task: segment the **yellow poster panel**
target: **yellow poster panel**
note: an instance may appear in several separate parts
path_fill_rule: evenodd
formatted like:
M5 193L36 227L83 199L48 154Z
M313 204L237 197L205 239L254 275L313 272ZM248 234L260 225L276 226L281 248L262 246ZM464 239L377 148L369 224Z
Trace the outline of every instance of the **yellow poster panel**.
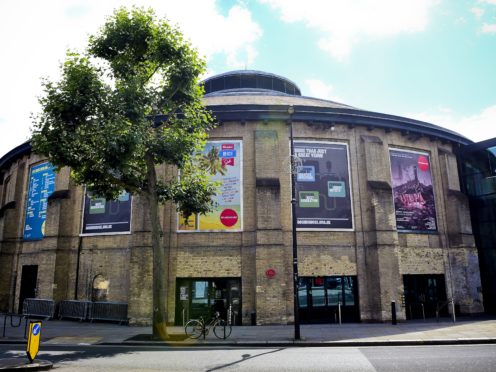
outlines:
M241 230L241 221L240 217L241 213L239 206L229 206L229 208L215 208L211 214L201 216L200 220L199 229L202 230Z
M197 228L197 216L195 215L191 215L187 221L181 213L179 215L179 227L178 225L179 230L187 230L185 231L192 230L196 230Z

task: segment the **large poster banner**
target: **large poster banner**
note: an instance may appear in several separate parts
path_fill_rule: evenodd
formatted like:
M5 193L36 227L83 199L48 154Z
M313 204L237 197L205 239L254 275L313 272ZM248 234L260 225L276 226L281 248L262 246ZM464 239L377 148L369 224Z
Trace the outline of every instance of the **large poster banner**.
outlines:
M390 149L390 158L392 182L396 219L397 231L415 231L428 232L437 230L436 217L436 213L429 155L426 153L395 149Z
M30 171L28 191L26 207L24 230L24 240L38 240L43 239L45 232L45 226L46 214L48 203L48 197L54 192L56 176L54 172L54 167L50 162L45 162L40 164L33 166Z
M350 180L348 158L348 148L346 144L338 143L296 141L294 145L295 156L302 160L297 170L296 181L296 193L297 203L296 208L297 228L318 229L353 229L352 199L350 189Z
M82 228L82 235L118 234L130 233L131 227L131 214L132 196L126 192L122 192L119 196L117 200L107 200L104 198L93 195L87 191L85 195Z
M183 231L242 231L242 142L238 140L224 140L222 141L209 141L206 145L203 151L200 165L210 173L212 181L216 181L220 185L217 194L214 198L215 208L211 213L204 215L189 216L188 222L179 215L179 223L178 230Z

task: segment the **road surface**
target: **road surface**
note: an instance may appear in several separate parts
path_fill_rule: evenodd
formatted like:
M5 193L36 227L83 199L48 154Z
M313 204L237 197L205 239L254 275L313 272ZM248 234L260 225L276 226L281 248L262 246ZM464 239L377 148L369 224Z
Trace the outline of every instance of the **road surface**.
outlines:
M53 345L42 345L37 358L53 361L55 371L111 371L116 372L139 371L271 371L337 371L341 372L354 371L395 371L408 372L412 371L461 372L496 372L496 345L413 346L389 347L280 347L269 348L199 347L106 346L88 345L67 346ZM20 345L0 345L0 358L25 357L24 347Z

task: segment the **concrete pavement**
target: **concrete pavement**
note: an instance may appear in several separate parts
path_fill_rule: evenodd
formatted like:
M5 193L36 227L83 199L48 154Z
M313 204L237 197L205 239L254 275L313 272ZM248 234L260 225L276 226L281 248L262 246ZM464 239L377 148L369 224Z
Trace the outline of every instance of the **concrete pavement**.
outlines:
M397 324L368 324L362 323L305 325L301 325L301 340L294 340L294 325L254 326L234 326L231 335L227 340L218 340L211 332L205 339L193 340L185 338L183 327L168 327L171 340L157 341L151 339L152 327L138 327L108 323L95 323L61 320L43 321L40 350L46 345L106 345L149 346L294 346L365 346L408 345L496 343L496 319L482 318L461 318L455 324L446 318L441 321L410 321ZM13 326L8 318L5 327L5 336L3 336L5 318L0 315L0 344L26 344L24 333L25 321L18 327ZM27 359L21 358L0 359L0 370L41 370L51 368L51 362L35 360L33 364L27 363Z
M460 318L455 324L446 318L438 322L434 320L426 321L409 321L393 325L385 323L375 324L360 323L301 325L301 340L294 340L294 325L254 326L234 326L230 337L225 340L217 339L212 332L205 339L193 340L185 339L184 329L180 327L167 327L171 338L167 341L155 341L151 339L152 327L139 327L107 323L94 323L65 320L55 320L43 321L41 336L41 344L53 344L76 345L80 344L133 345L248 345L252 346L281 345L343 346L348 345L393 345L476 343L496 343L496 319L482 318ZM25 343L24 334L24 321L21 327L12 327L8 319L4 336L0 338L0 343ZM0 320L0 336L3 334L3 316Z

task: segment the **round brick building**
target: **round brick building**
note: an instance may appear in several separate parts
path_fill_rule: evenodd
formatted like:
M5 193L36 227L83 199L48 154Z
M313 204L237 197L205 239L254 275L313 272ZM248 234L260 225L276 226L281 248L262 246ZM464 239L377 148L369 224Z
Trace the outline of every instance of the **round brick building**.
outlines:
M398 320L435 316L437 310L446 315L453 310L447 305L452 298L458 312L469 314L483 312L479 267L467 200L460 188L456 148L473 143L461 135L435 125L406 118L363 110L335 102L302 96L296 84L281 76L257 71L234 71L206 79L204 100L217 119L218 126L211 131L204 153L205 163L220 186L213 213L184 220L170 203L161 207L163 241L168 259L167 279L168 322L179 325L192 318L218 311L235 324L284 324L294 322L291 168L294 175L295 226L297 235L299 320L303 323L329 323L341 321L386 321L391 319L391 302L395 301ZM150 324L152 308L152 253L146 201L136 195L123 194L116 202L87 195L84 188L73 185L67 168L56 174L48 161L33 153L27 142L0 158L1 183L0 188L0 311L19 311L26 298L52 299L56 305L65 300L127 304L127 316L132 324ZM176 177L176 171L162 166L164 177ZM295 156L291 157L291 129Z

